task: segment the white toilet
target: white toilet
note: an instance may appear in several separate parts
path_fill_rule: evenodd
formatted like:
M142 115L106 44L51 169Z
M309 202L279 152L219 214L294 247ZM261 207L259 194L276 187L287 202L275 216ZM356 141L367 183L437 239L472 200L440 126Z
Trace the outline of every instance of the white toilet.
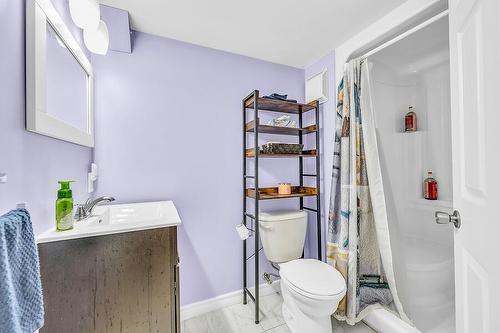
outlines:
M265 254L269 261L280 264L281 288L284 301L282 309L285 321L293 333L313 332L318 333L332 333L331 316L337 308L346 291L346 284L344 278L336 269L325 263L314 259L299 259L302 254L305 241L307 226L307 214L303 211L273 211L269 212L260 212L259 217L259 228L261 239Z

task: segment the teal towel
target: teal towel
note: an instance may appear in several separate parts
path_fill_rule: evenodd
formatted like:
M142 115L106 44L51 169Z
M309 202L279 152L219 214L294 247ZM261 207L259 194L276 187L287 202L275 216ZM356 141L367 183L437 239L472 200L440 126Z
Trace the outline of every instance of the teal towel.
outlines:
M43 301L38 253L29 213L24 209L16 209L0 217L0 333L31 333L43 326L44 316Z

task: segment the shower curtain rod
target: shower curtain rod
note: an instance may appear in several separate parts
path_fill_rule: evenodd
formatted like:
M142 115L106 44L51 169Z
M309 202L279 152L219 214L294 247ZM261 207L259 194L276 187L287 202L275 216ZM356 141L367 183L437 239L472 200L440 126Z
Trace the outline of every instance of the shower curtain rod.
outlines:
M386 48L395 43L416 32L426 27L444 17L449 15L449 11L447 8L446 10L438 14L418 25L404 32L389 40L369 51L360 57L363 62L366 59L370 56Z

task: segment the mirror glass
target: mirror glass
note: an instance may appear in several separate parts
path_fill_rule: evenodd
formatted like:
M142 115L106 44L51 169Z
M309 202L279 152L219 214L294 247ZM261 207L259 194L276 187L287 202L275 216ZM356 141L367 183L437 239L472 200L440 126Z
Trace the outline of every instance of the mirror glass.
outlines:
M58 35L51 25L47 23L46 35L46 112L51 116L83 131L87 131L88 127L88 119L87 74L81 65L64 42Z

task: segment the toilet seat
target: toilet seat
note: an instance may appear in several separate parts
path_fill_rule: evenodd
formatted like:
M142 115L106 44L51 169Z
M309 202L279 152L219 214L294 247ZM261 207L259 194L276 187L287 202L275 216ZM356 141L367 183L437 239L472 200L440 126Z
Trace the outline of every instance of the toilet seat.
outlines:
M321 261L313 259L297 259L280 265L280 275L284 283L293 291L301 295L312 299L321 300L327 300L336 298L341 294L345 293L346 285L344 278L335 268Z

